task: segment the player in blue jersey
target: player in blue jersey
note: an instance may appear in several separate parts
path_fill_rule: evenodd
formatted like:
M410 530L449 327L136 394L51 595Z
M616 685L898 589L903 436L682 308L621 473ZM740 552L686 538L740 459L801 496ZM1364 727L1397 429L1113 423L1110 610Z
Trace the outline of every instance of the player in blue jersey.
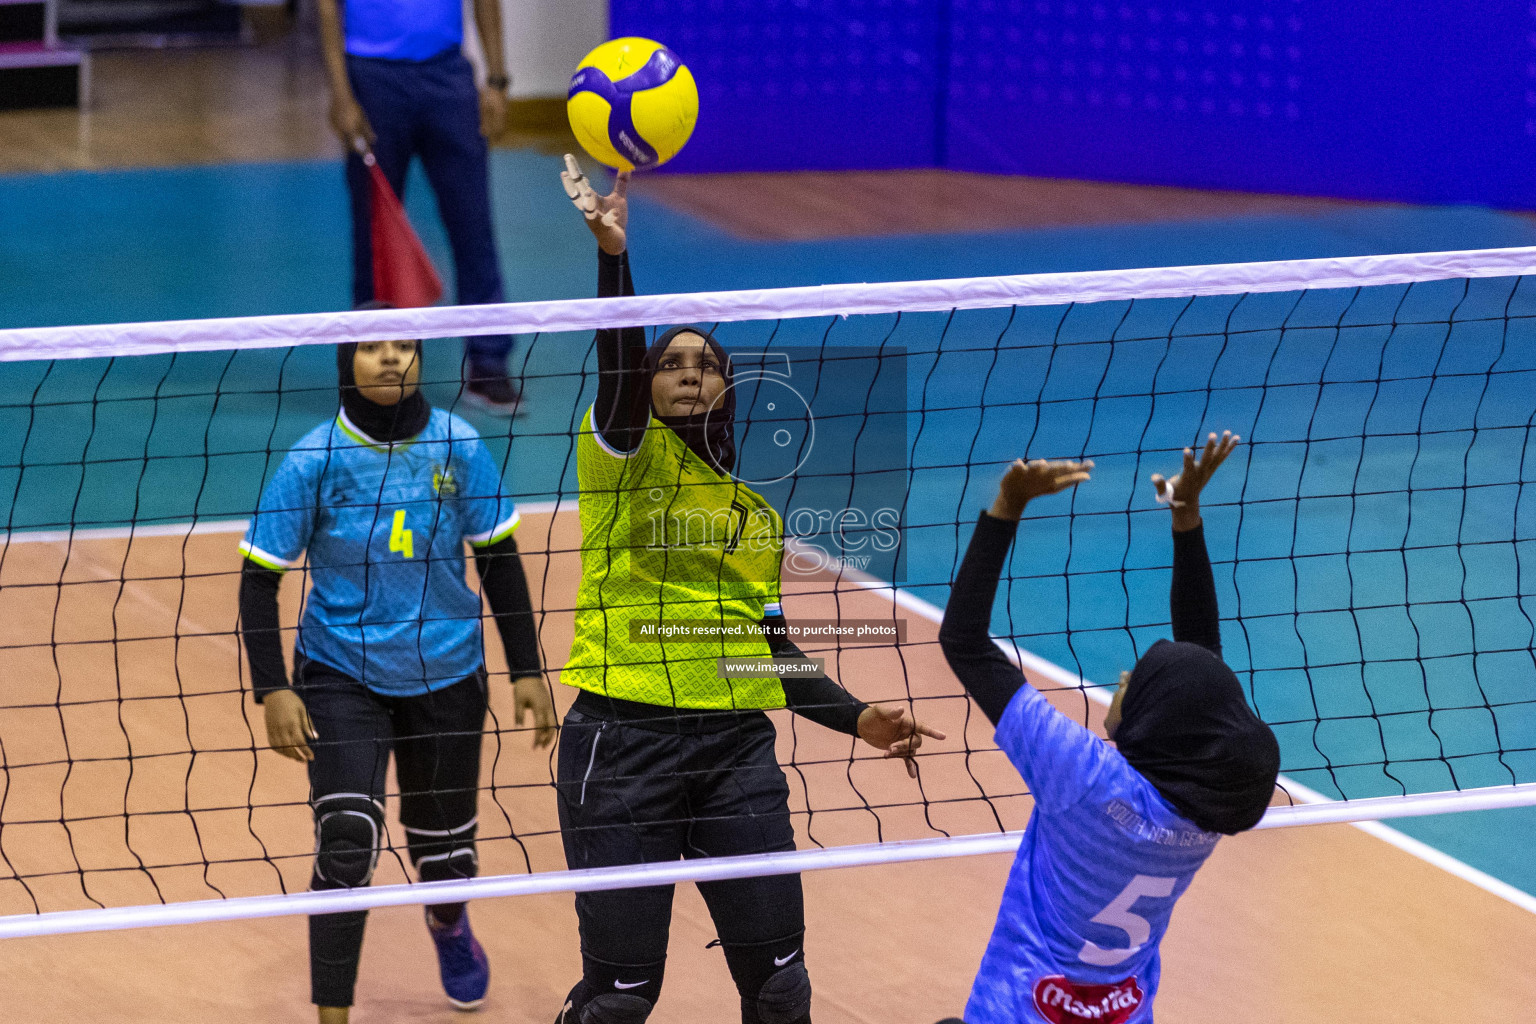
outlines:
M1274 791L1280 755L1272 731L1249 708L1236 675L1221 660L1218 610L1199 508L1200 491L1239 439L1211 434L1200 458L1186 450L1181 474L1171 479L1154 476L1159 498L1173 508L1173 580L1170 595L1173 641L1158 640L1123 677L1104 724L1114 747L1051 706L994 643L988 631L996 587L1019 520L1028 502L1089 480L1092 462L1016 462L1008 469L992 507L981 515L953 588L939 636L947 660L976 703L997 726L996 741L1024 777L1035 802L965 1014L968 1024L1143 1024L1150 1021L1160 973L1159 945L1174 907L1222 835L1239 833L1259 823Z
M367 886L382 845L386 767L393 750L400 793L400 816L410 858L422 881L473 877L479 868L475 846L482 733L487 706L480 596L467 585L463 544L468 541L512 671L517 725L533 712L536 747L553 743L556 718L542 671L528 586L513 537L519 519L494 460L472 427L447 411L432 409L419 389L421 358L417 341L386 341L338 346L341 410L295 444L262 494L259 508L242 542L241 620L255 699L263 704L269 743L279 753L308 765L317 839L312 889ZM311 992L322 1024L346 1024L353 994L367 912L359 911L310 917ZM428 907L426 916L449 1001L462 1010L480 1005L488 984L488 965L461 903ZM300 567L307 551L310 588L297 634L292 686L282 658L277 596L283 572Z

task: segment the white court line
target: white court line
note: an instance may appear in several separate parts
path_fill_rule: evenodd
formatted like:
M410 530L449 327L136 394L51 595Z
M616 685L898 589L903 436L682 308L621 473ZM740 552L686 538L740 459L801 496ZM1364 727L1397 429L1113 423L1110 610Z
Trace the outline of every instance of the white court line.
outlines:
M229 533L243 533L248 525L248 519L214 520L124 527L85 528L70 530L32 530L0 531L0 547L16 544L69 542L73 540L106 540L145 537L158 537Z
M1536 897L1419 840L1413 838L1376 820L1350 822L1354 827L1517 906L1529 912L1536 913ZM1295 781L1282 776L1282 783L1291 794L1308 803L1338 805L1346 802L1332 800ZM1510 790L1525 788L1536 784L1497 788ZM1431 811L1427 813L1441 813L1444 811ZM1387 799L1403 800L1399 797Z

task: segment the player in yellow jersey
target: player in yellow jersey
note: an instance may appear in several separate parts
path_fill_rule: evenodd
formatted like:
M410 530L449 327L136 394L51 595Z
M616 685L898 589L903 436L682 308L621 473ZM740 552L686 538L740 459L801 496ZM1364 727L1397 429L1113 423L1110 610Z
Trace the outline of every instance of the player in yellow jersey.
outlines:
M769 671L745 678L721 678L722 659L799 659L779 607L784 524L774 507L733 477L735 401L725 349L705 330L684 327L667 331L648 347L642 328L598 330L599 381L596 400L584 417L577 444L583 571L575 614L575 640L561 680L582 690L564 721L558 767L559 808L568 867L575 869L794 849L786 780L775 756L775 729L763 710L783 707L909 761L925 736L944 739L904 710L865 706L827 676L781 678ZM804 960L804 908L797 874L699 883L741 1000L743 1024L810 1024L811 988ZM671 885L577 894L584 971L558 1016L556 1024L643 1024L662 987L673 892ZM599 295L633 295L626 241L628 174L620 174L611 196L598 196L569 155L562 182L599 243Z

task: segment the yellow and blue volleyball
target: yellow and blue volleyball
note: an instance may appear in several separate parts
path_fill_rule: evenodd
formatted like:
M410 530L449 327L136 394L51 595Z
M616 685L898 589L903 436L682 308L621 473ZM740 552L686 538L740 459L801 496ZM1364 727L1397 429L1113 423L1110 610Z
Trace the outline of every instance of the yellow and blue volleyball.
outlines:
M698 93L693 75L674 53L658 42L638 37L622 37L599 45L581 61L569 87L567 110L573 132L585 150L602 164L621 170L656 167L677 155L692 133L698 115Z

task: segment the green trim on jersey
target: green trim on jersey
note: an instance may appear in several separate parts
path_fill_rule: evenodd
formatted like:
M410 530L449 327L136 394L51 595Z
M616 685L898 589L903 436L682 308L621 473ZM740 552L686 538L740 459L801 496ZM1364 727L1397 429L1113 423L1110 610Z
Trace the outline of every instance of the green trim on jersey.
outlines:
M766 604L779 601L783 540L783 518L766 500L741 483L718 473L689 449L674 431L653 418L638 450L627 455L613 453L593 430L590 407L576 439L582 533L582 575L574 614L575 638L561 681L597 694L665 707L718 710L779 708L786 704L777 676L719 679L717 658L770 657L770 647L757 629ZM750 639L635 638L644 624L718 622L729 633L749 624Z
M294 566L293 564L278 558L278 557L253 546L248 541L242 540L238 546L238 548L244 557L261 567L275 572L284 573Z
M494 545L511 536L521 527L521 515L515 512L508 522L496 529L487 537L483 539L466 538L472 548L481 549Z
M336 417L336 425L345 436L361 445L374 451L387 454L393 451L398 454L408 450L415 440L415 437L390 444L382 444L366 436L348 420L343 409Z

